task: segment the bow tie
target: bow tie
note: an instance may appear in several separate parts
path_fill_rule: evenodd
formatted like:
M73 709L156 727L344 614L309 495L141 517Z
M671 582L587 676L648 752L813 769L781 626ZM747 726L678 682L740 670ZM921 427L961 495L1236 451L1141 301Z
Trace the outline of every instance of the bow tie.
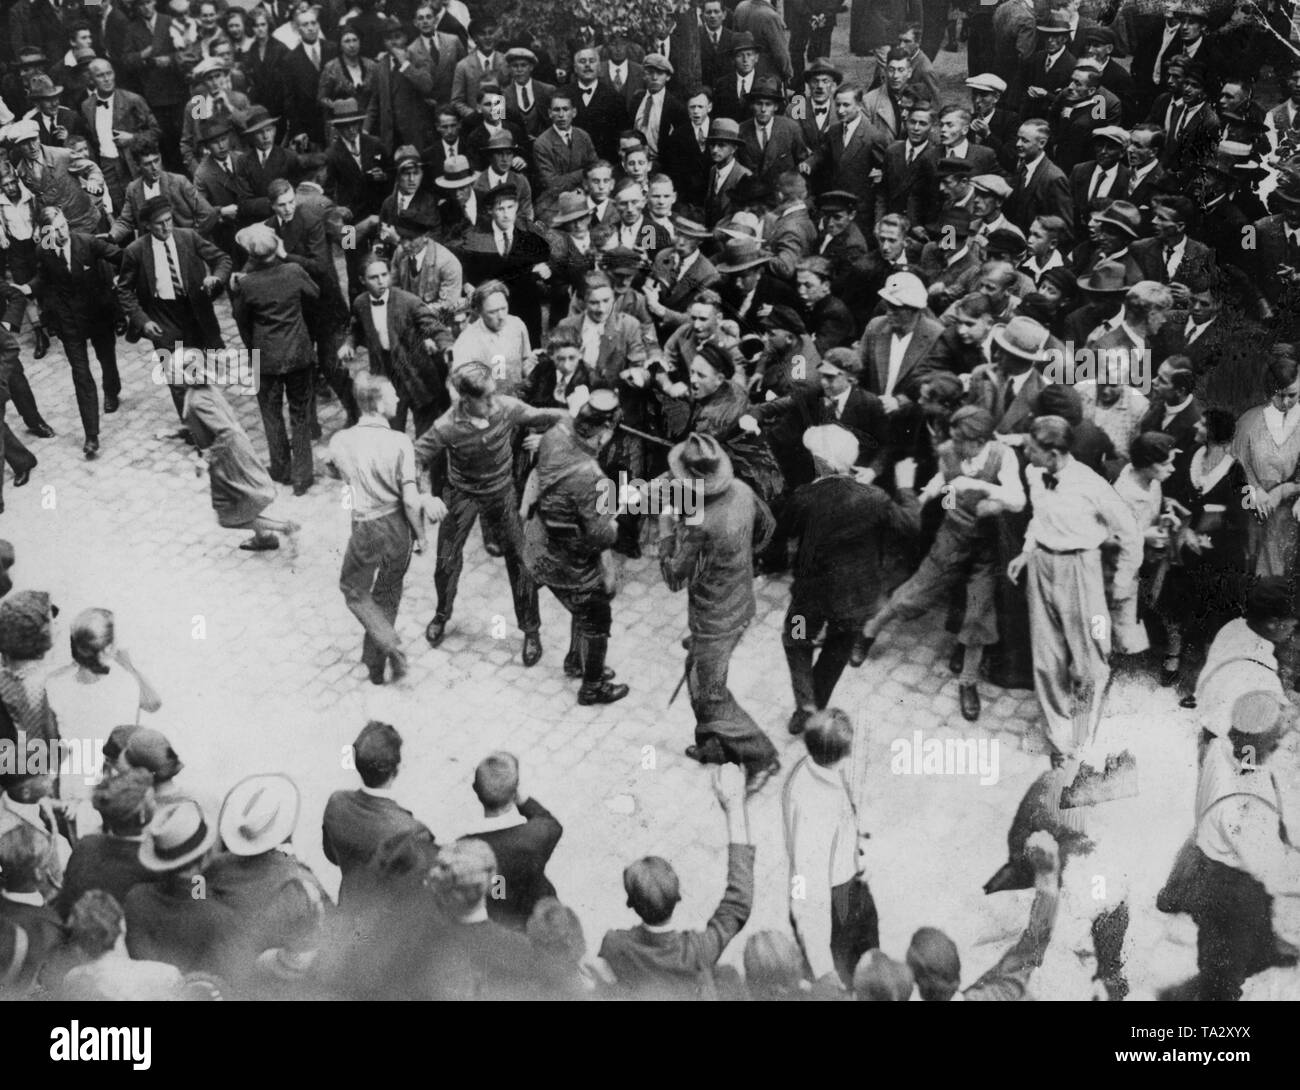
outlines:
M1059 482L1058 476L1050 472L1045 472L1042 478L1042 482L1045 488L1049 490L1055 490Z
M111 104L111 100L99 98L97 101L97 106L103 108L108 108Z
M386 294L384 297L377 299L372 296L370 300L371 306L376 308L386 306L387 299Z

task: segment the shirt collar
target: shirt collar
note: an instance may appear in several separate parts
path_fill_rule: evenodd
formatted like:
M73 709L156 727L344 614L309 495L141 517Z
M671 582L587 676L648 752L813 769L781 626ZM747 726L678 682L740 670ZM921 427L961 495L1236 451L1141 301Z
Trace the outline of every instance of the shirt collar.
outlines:
M507 811L492 817L485 817L477 830L483 832L492 832L511 828L526 824L526 820L513 804Z
M363 784L360 789L362 794L390 800L394 798L394 792L388 788L373 788ZM367 423L375 427L377 422L364 419L357 423Z
M1193 399L1192 395L1190 395L1177 405L1170 406L1166 406L1164 412L1164 418L1167 420L1175 416L1184 410L1192 403Z
M0 891L0 896L8 901L35 907L44 907L45 899L39 891L34 891L25 893L19 892Z
M1120 325L1128 337L1134 342L1137 347L1141 348L1145 347L1145 337L1133 330L1121 317Z

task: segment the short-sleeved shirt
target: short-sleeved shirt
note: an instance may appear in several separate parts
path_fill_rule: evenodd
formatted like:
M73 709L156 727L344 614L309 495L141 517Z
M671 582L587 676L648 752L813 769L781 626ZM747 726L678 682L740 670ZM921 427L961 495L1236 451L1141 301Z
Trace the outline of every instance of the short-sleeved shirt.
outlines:
M336 433L329 443L330 457L350 486L354 520L367 520L397 511L401 508L403 485L416 482L416 461L412 442L404 433L393 430L386 422L364 419L357 424Z

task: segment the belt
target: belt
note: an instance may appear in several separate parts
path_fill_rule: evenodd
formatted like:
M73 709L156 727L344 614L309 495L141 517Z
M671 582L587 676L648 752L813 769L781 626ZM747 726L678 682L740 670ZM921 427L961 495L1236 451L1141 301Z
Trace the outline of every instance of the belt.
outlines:
M1095 551L1090 548L1064 549L1054 549L1041 544L1036 544L1036 549L1040 550L1053 555L1074 555Z
M364 513L354 511L352 518L353 523L361 523L373 521L398 513L401 507L399 504L394 504L387 507Z

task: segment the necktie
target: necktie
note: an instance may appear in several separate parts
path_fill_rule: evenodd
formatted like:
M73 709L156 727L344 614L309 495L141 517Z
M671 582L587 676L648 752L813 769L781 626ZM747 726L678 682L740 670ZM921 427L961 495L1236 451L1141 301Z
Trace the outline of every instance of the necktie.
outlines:
M163 244L167 259L167 262L174 293L177 299L183 298L187 294L177 266L176 259L173 255L173 243L169 240Z
M532 108L532 98L527 86L520 86L520 95L521 111L525 113L529 112Z
M1170 268L1175 252L1173 247L1166 246L1164 249L1164 262L1166 270L1169 275L1172 275L1172 269Z
M499 235L498 242L499 254L503 257L507 255L511 247L511 236L509 232L504 232Z
M650 121L652 105L652 96L647 92L638 115L636 128L644 133L648 133L650 125Z
M916 155L915 146L909 143L906 147L905 159L906 165L910 166L914 162Z
M70 274L73 270L71 250L69 245L64 255L68 270Z
M697 139L700 151L706 151L706 132L705 127L701 126L696 129Z
M1047 490L1055 490L1059 482L1058 478L1054 473L1048 472L1043 473L1042 483Z
M765 148L767 143L767 130L765 126L759 127L757 136L759 149L761 153Z
M560 135L562 141L566 148L569 147L570 143L571 134L568 132L561 132Z
M720 31L713 31L710 35L713 44L715 48L718 46L720 37Z
M623 90L624 84L623 74L621 69L612 69L613 81L615 89L620 92Z
M1100 168L1095 168L1094 174L1088 195L1089 205L1096 198L1104 175Z
M839 418L837 401L833 399L824 399L823 419L829 422L837 421Z
M309 57L314 67L319 69L320 65L318 45L312 43L308 48Z

